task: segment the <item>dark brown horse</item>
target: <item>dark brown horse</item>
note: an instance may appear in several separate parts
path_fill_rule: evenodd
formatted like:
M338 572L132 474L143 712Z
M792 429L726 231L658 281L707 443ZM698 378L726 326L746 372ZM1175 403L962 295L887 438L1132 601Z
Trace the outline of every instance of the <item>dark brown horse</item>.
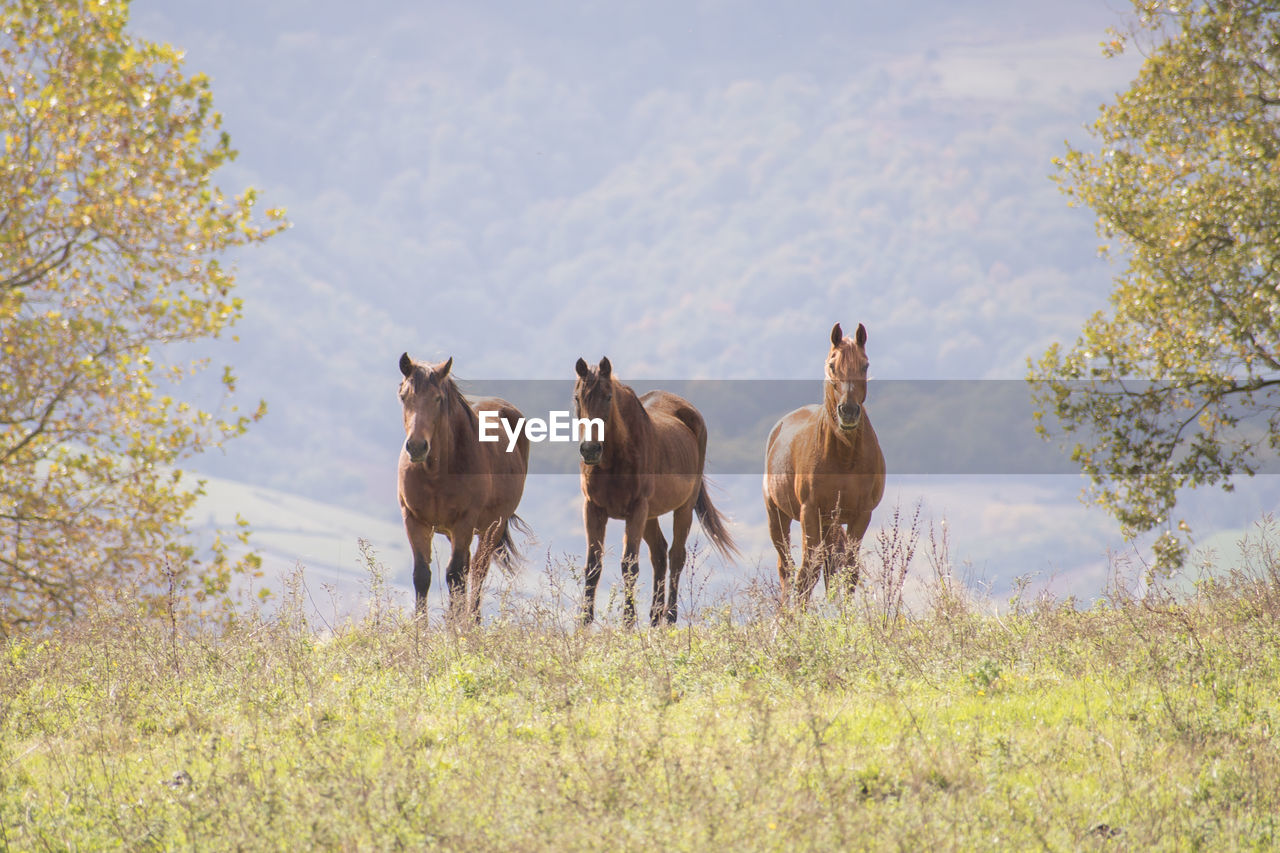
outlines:
M631 388L614 378L607 357L593 370L581 358L577 360L574 400L577 417L603 420L603 436L588 434L579 447L582 460L580 474L588 552L585 573L585 592L581 616L584 624L592 622L597 588L600 576L606 526L609 518L625 520L622 570L625 587L624 619L629 627L635 623L634 591L641 538L648 545L654 570L654 589L650 614L651 624L676 621L679 580L686 558L686 542L695 511L711 543L724 556L737 552L723 519L711 502L703 472L706 458L707 429L701 415L688 401L668 392L652 391L639 398ZM670 550L658 523L659 515L673 513L673 529Z
M867 392L866 328L860 323L853 339L844 337L838 322L831 331L831 344L825 367L824 403L799 408L780 419L767 441L763 490L770 535L778 556L778 568L784 601L791 596L792 559L789 535L792 521L800 521L802 534L802 560L796 583L796 597L801 604L807 603L816 581L819 561L828 591L832 588L835 572L847 564L846 587L851 591L858 582L858 548L884 491L886 464L864 404Z
M468 402L450 376L452 358L438 365L416 362L404 353L399 364L403 377L398 393L403 406L406 438L399 457L399 501L414 561L413 574L417 610L424 613L431 577L430 559L433 536L437 531L450 537L453 552L446 571L450 614L458 614L465 605L478 620L483 586L492 557L510 569L518 558L511 533L512 526L527 530L515 512L521 498L528 468L529 442L522 430L515 450L507 452L507 441L480 442L477 412L494 411L514 429L522 414L511 404L495 397ZM473 538L480 537L474 560L470 553ZM468 578L470 582L469 605L465 602Z

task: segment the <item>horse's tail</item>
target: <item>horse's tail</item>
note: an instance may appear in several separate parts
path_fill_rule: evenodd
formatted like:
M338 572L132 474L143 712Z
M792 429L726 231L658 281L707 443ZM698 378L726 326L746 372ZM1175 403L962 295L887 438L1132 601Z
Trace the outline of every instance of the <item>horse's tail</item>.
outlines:
M701 479L699 491L694 507L702 528L718 552L725 558L738 557L740 553L726 525L724 516L713 506L708 489L708 481L705 475Z
M516 546L512 532L513 527L526 538L532 535L532 530L518 515L512 514L507 520L493 556L505 574L513 574L516 570L521 559L521 556Z
M699 489L694 508L703 529L718 552L725 558L741 556L726 525L724 517L714 506L710 498L708 480L705 474L708 434L704 420L699 412L691 406L679 408L674 414L693 432L698 449L698 457L701 475Z

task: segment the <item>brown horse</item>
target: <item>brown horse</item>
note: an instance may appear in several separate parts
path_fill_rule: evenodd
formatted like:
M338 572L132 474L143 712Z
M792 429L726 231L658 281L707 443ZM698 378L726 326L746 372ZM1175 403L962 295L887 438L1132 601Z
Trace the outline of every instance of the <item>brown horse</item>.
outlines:
M858 582L858 548L884 491L886 466L876 435L864 407L867 391L866 329L859 323L854 340L843 336L839 323L833 327L825 372L824 403L799 408L780 419L767 441L763 490L770 535L778 556L778 568L784 601L789 599L792 568L790 530L792 521L799 520L802 532L802 560L796 583L796 596L801 604L807 603L817 579L817 562L822 563L825 584L830 592L839 562L849 561L845 584L850 592Z
M581 616L584 625L593 621L595 596L600 576L606 526L609 518L625 520L622 570L625 587L624 619L629 628L635 621L634 591L641 538L648 545L654 572L654 587L650 616L651 624L676 622L679 579L686 559L686 542L695 511L713 546L725 557L737 552L723 519L710 500L704 475L707 432L702 416L688 401L668 392L652 391L639 398L632 389L612 376L610 360L603 358L593 370L579 357L574 395L577 417L603 420L603 436L587 434L579 449L582 458L580 480L584 498L584 522L587 540L585 592ZM673 513L673 529L670 550L658 523L659 515Z
M515 450L507 453L506 442L479 442L478 412L494 411L513 428L522 415L512 404L494 397L468 403L449 374L453 359L435 365L413 361L405 352L398 363L403 376L399 390L406 436L399 458L399 501L414 561L413 572L417 612L424 613L431 577L430 559L433 535L440 531L451 539L452 555L446 571L450 614L458 614L465 605L468 576L470 581L469 611L478 620L483 586L492 557L505 567L512 568L518 558L511 533L512 525L527 533L524 523L514 514L523 492L529 457L529 443L522 430ZM470 554L472 539L479 536L474 560Z

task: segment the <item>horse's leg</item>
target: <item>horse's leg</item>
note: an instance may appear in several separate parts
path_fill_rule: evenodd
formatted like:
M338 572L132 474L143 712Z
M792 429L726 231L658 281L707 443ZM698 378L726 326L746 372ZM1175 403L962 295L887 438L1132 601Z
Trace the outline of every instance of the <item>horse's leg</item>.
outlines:
M624 583L624 626L632 629L635 624L635 610L634 595L638 572L638 555L648 517L647 510L647 501L640 504L625 521L624 542L622 562L622 572Z
M582 624L587 625L593 621L596 592L601 573L603 546L608 516L604 509L593 503L589 498L584 503L584 524L587 541L587 554L585 570L584 599L582 604L581 619Z
M413 557L413 580L415 592L415 613L426 614L427 600L431 579L431 549L434 532L434 527L422 523L405 511L404 516L404 524Z
M667 543L659 525L657 517L647 520L644 532L644 540L649 549L654 572L653 595L650 614L651 625L657 626L666 609L666 587L668 563Z
M835 589L842 566L846 545L843 525L834 519L824 531L821 556L824 587L828 595Z
M694 510L694 500L676 509L673 514L673 535L669 556L666 619L669 624L674 624L677 620L679 584L687 553L686 544L691 527Z
M483 587L494 554L505 530L506 519L500 517L479 535L476 552L470 563L469 582L469 610L476 622L480 622Z
M449 591L449 612L451 617L459 615L465 606L466 598L466 582L470 560L470 551L474 535L473 525L469 522L458 522L451 533L452 555L446 571L446 580Z
M770 537L778 556L778 570L781 592L781 598L784 605L789 601L791 577L794 568L791 550L790 530L791 524L790 520L784 517L779 507L770 500L766 500L766 510Z
M667 574L667 625L675 625L678 607L680 607L680 573L685 570L685 559L688 552L684 544L689 541L689 530L694 523L694 500L683 506L677 506L676 511L671 513L671 560Z
M848 572L846 576L847 589L851 594L860 580L861 554L861 544L871 520L871 512L867 511L858 515L848 526L847 546L848 560Z
M814 502L802 504L800 517L802 536L802 561L797 575L796 594L798 603L802 606L807 606L818 577L822 555L822 533L821 514Z

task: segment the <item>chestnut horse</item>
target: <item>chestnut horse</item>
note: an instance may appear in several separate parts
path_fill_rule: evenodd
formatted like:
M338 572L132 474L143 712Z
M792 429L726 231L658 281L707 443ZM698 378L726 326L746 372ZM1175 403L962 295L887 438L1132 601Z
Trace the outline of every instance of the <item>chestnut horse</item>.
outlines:
M398 362L403 376L399 390L406 436L399 458L399 502L414 561L413 574L417 612L424 613L431 577L430 557L434 533L444 533L451 539L452 555L446 570L450 614L461 612L470 579L469 612L479 620L482 588L492 557L508 569L518 560L510 528L528 531L515 512L522 495L528 466L529 442L522 430L515 450L507 453L506 442L479 442L478 411L494 411L513 428L522 415L513 405L496 397L468 402L449 374L454 359L435 365L413 361L406 352ZM480 537L474 559L470 553L473 538Z
M796 583L796 597L803 606L817 582L817 564L821 561L825 585L830 592L840 563L847 563L846 587L851 592L858 582L859 546L884 491L886 466L876 435L864 406L867 390L866 328L860 323L853 339L844 337L838 322L831 331L831 344L825 367L824 403L802 407L783 417L774 427L767 441L763 490L770 535L778 556L778 569L784 602L790 597L792 562L790 531L792 521L800 521L802 536L802 560Z
M579 358L576 363L577 379L574 390L576 417L603 420L603 437L588 433L579 448L582 459L580 472L587 546L582 623L593 621L595 596L600 576L606 526L609 518L625 520L622 567L625 589L624 619L629 628L635 621L634 589L638 571L638 556L641 539L648 545L654 572L654 586L650 617L651 624L676 622L679 580L686 558L686 542L695 511L712 545L724 556L738 553L723 519L710 500L704 475L707 431L702 415L685 399L665 391L652 391L640 397L629 387L613 377L609 360L603 357L595 369ZM670 551L657 519L666 513L674 514Z

